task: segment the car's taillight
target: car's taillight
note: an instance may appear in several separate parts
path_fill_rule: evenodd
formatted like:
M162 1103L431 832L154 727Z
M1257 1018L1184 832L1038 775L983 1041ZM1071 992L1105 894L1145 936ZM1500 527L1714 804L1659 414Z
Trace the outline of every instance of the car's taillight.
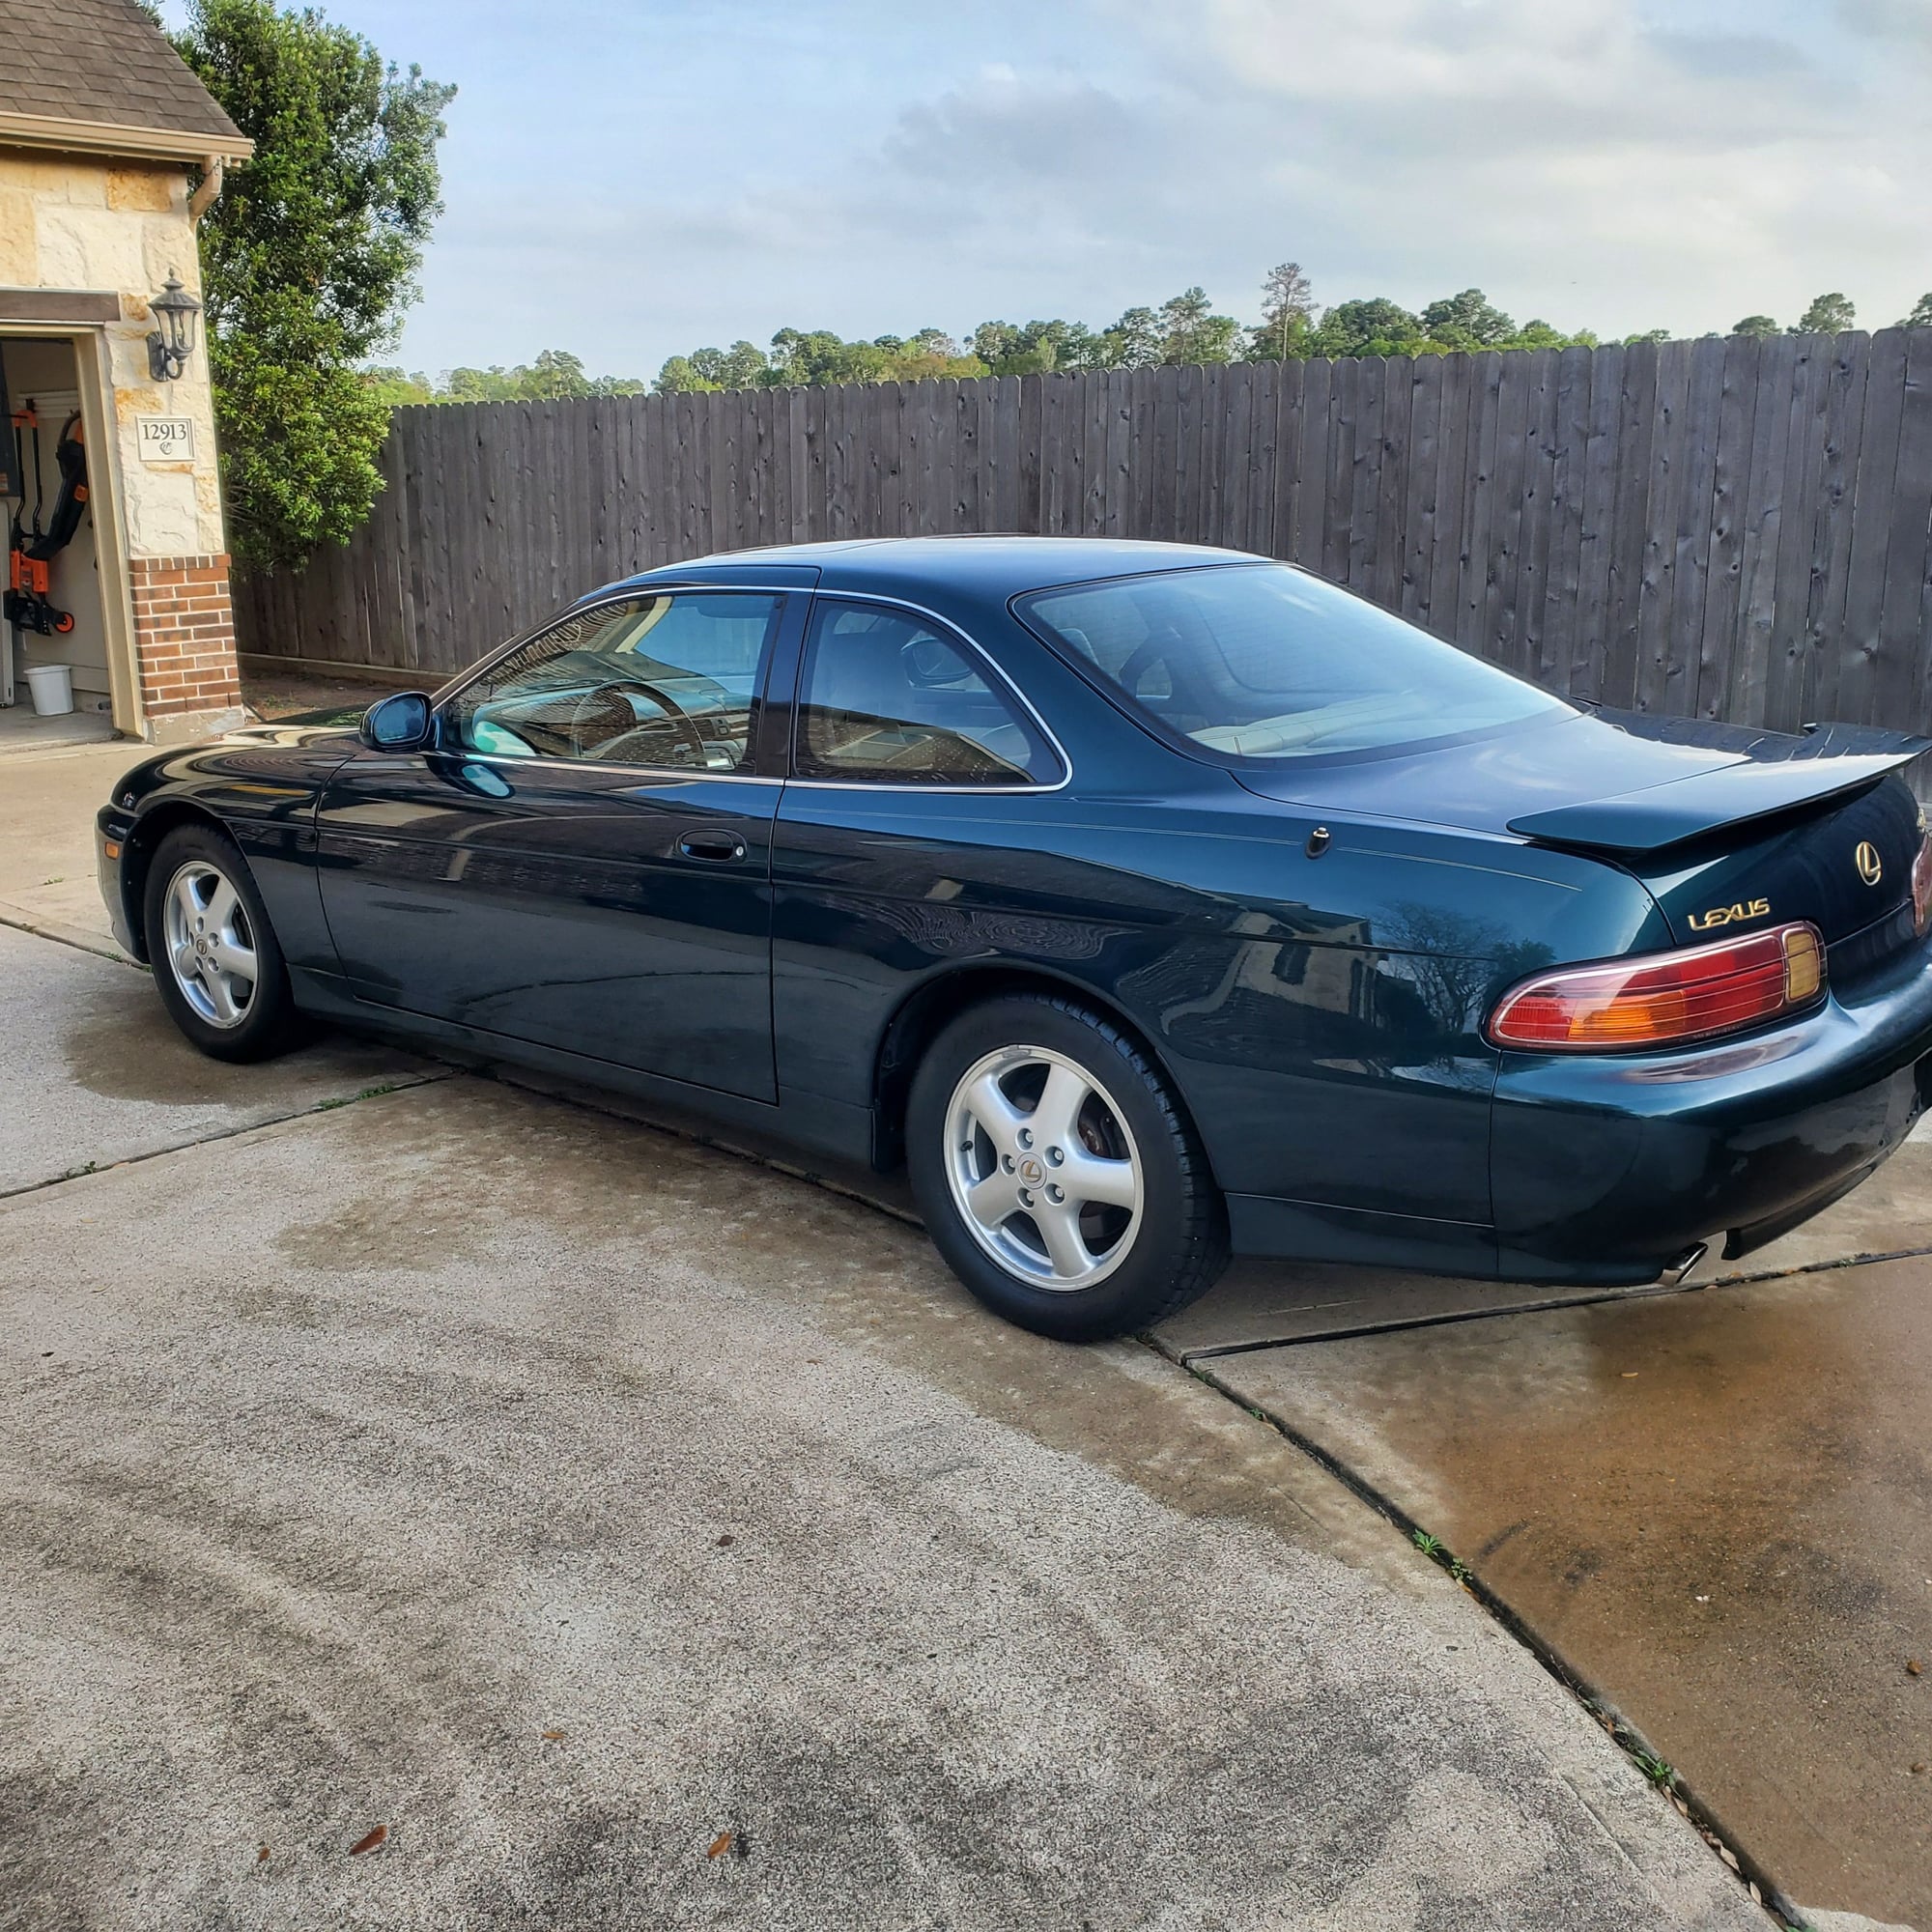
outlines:
M1811 1005L1824 990L1826 970L1821 935L1811 923L1802 922L1714 944L1591 966L1555 970L1520 982L1503 997L1489 1021L1489 1037L1498 1045L1556 1051L1599 1051L1670 1045L1735 1032Z
M1916 930L1922 936L1932 922L1932 832L1921 831L1921 839L1912 869L1911 880Z

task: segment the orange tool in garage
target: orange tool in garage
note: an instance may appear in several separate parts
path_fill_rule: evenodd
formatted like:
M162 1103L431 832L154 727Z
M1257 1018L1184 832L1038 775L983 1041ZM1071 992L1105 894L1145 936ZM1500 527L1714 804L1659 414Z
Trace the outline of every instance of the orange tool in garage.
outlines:
M71 413L63 424L56 442L55 461L60 479L52 512L43 528L44 482L37 417L31 400L11 417L21 494L10 530L9 578L4 600L4 617L20 627L43 635L63 635L73 630L73 614L57 609L50 601L50 560L72 540L88 499L86 457L79 412ZM25 444L30 440L33 448L34 494L31 529L27 522Z

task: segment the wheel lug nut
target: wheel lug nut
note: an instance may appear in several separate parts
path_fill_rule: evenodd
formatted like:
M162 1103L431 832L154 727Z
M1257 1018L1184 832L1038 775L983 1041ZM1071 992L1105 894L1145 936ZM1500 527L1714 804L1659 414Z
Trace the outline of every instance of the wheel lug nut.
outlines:
M1063 1203L1065 1199L1064 1191L1056 1184L1048 1184L1047 1193L1049 1201L1056 1205Z
M1030 1129L1020 1128L1017 1137L1019 1146L1023 1149L1030 1149L1033 1145L1034 1138Z
M1006 1173L1010 1174L1014 1172L1015 1164L1013 1158L1009 1155L1002 1155L1002 1168Z
M1065 1157L1064 1150L1057 1146L1047 1148L1046 1158L1050 1163L1057 1166L1063 1164Z
M1022 1206L1031 1208L1034 1205L1033 1195L1029 1190L1022 1188L1017 1195Z

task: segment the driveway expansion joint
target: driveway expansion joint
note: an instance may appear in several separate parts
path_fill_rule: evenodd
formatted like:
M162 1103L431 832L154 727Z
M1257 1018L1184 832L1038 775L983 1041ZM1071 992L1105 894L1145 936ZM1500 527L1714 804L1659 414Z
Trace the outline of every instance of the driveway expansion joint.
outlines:
M106 1175L204 1147L243 1138L385 1094L448 1079L456 1069L407 1074L351 1094L329 1097L283 1114L208 1132L158 1148L133 1153L102 1164L91 1161L64 1173L29 1182L22 1186L0 1190L0 1203L14 1201L93 1177Z
M1931 1257L1932 1243L1834 1257L1747 1275L1731 1275L1675 1283L1662 1283L1510 1304L1494 1308L1463 1309L1310 1330L1306 1332L1172 1350L1161 1344L1162 1351L1184 1367L1211 1360L1457 1324L1504 1321L1525 1316L1748 1288L1808 1276Z
M1657 1284L1586 1294L1516 1303L1497 1308L1466 1309L1407 1317L1387 1321L1322 1328L1296 1335L1209 1345L1175 1351L1162 1349L1184 1368L1196 1362L1283 1349L1458 1323L1502 1320L1527 1314L1694 1293L1718 1283Z
M130 957L111 942L103 942L99 935L45 917L5 901L0 901L0 924L98 956L145 975L150 968Z
M1804 1932L1808 1918L1751 1856L1741 1850L1715 1811L1652 1747L1622 1712L1472 1571L1395 1502L1350 1466L1271 1409L1256 1406L1199 1362L1208 1356L1248 1352L1274 1345L1257 1344L1181 1353L1166 1346L1155 1333L1136 1337L1147 1349L1179 1366L1310 1458L1457 1582L1506 1634L1521 1646L1611 1739L1657 1791L1687 1820L1751 1899L1790 1932ZM1493 1317L1463 1314L1395 1324L1404 1328ZM1650 1293L1692 1293L1692 1287L1659 1289ZM1389 1328L1371 1328L1354 1333L1387 1333ZM1302 1341L1340 1339L1323 1335Z

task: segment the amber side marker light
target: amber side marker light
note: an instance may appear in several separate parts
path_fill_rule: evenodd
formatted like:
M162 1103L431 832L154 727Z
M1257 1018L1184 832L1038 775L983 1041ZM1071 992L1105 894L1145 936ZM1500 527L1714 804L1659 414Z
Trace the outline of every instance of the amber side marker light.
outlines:
M1539 975L1510 989L1492 1014L1487 1033L1495 1044L1549 1051L1599 1051L1661 1046L1706 1039L1739 1031L1813 1005L1825 990L1826 971L1822 937L1811 923L1801 922L1710 945Z

